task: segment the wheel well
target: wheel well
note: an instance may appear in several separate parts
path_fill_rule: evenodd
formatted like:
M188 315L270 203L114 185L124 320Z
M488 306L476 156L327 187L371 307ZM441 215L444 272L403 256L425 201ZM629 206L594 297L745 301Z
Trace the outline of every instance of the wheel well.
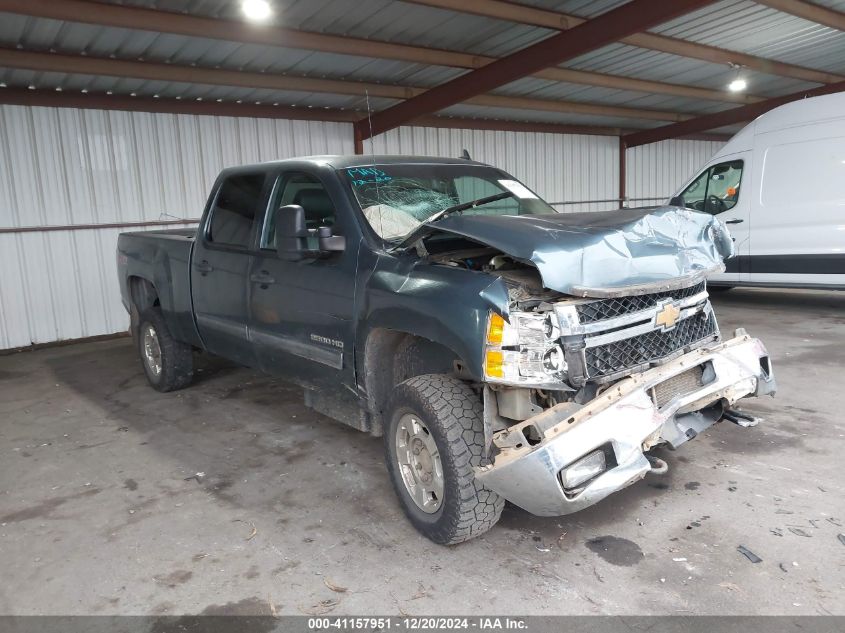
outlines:
M159 306L160 302L157 292L153 284L149 281L143 278L135 276L128 277L128 283L130 298L130 332L134 340L136 336L139 324L139 318L141 313L149 308Z
M372 432L376 435L381 435L384 424L384 416L393 388L398 384L415 376L427 374L454 374L455 361L460 360L458 355L449 348L441 344L409 333L378 327L370 332L367 339L361 373L368 396L368 406L373 419Z
M133 305L139 314L150 307L160 306L160 301L157 292L153 284L149 281L140 277L134 276L129 278L129 283L130 295Z

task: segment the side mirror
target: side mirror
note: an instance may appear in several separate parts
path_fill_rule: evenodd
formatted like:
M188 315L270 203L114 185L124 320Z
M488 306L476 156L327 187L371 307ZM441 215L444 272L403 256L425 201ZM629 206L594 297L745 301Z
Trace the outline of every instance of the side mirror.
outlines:
M275 225L275 240L277 252L281 260L289 261L300 261L306 258L316 257L323 253L341 252L345 250L345 236L333 235L332 227L324 226L314 229L307 229L304 208L299 205L286 205L276 210ZM309 249L309 240L312 244L316 236L318 250Z
M299 261L305 258L307 251L307 243L308 231L306 227L304 209L298 205L287 205L276 209L275 228L275 240L277 252L280 258L287 261Z
M671 206L682 207L683 209L686 205L683 196L675 196L670 199L669 204Z
M317 229L318 247L321 252L341 252L345 250L345 236L333 236L332 227L328 226L322 226Z

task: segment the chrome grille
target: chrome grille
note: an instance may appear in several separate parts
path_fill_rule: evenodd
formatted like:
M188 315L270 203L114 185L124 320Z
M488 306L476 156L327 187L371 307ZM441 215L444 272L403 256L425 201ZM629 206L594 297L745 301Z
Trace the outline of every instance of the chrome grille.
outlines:
M586 379L593 379L625 373L639 366L657 362L679 351L686 351L704 343L718 338L718 330L715 318L711 310L704 310L679 322L673 329L666 331L657 329L638 335L591 347L587 347L584 351Z
M668 299L681 300L705 291L705 282L703 281L695 285L677 290L634 296L630 296L593 301L577 305L576 310L581 324L593 323L649 309L659 302Z

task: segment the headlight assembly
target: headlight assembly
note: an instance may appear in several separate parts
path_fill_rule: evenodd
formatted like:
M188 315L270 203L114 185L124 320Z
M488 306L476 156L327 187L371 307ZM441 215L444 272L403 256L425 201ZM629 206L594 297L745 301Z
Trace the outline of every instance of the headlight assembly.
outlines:
M486 381L528 387L549 388L560 387L565 382L566 364L563 351L558 343L559 331L554 313L511 312L507 320L497 313L491 312L488 318L484 363Z

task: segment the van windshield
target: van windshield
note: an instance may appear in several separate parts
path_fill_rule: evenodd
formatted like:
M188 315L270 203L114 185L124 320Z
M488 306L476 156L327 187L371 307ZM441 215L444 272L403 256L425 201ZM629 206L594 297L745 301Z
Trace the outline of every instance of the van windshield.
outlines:
M498 215L551 214L558 212L523 185L507 174L495 168L475 165L437 164L391 164L361 166L342 169L368 223L381 238L388 241L398 240L407 235L439 211L461 204L506 193L508 197L462 211L463 214Z

